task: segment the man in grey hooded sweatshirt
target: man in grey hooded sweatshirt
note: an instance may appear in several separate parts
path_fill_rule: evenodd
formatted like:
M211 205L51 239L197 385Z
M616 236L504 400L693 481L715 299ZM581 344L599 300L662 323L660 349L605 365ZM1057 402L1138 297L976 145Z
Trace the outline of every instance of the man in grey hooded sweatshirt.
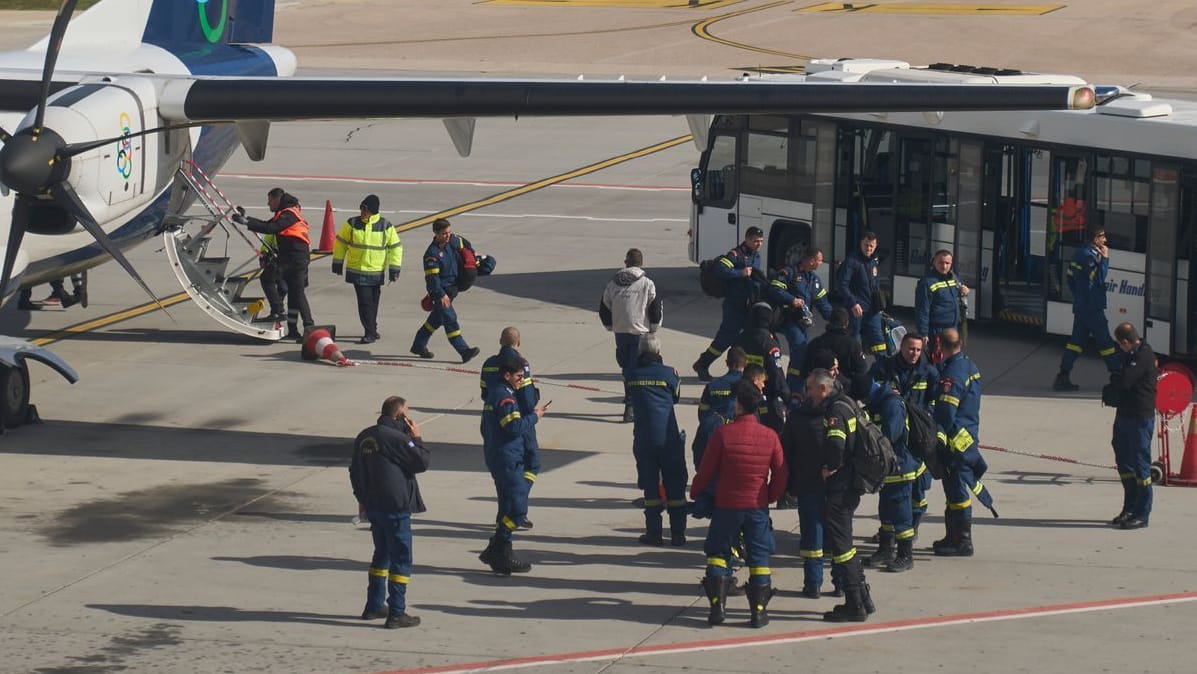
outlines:
M599 316L606 329L615 333L616 359L624 378L624 423L631 423L634 418L627 387L627 374L630 368L635 367L641 335L656 332L662 323L663 316L661 299L657 294L655 285L642 269L643 255L639 249L631 248L626 255L624 268L618 271L605 288L599 307Z

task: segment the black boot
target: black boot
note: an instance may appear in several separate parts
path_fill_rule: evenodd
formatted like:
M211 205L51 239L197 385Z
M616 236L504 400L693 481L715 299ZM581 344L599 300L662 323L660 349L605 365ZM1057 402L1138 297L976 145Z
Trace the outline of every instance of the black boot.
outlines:
M729 577L705 576L701 582L710 604L710 611L707 622L712 626L722 624L725 619L726 600L730 583L735 581Z
M861 586L846 587L844 591L847 603L837 605L830 611L823 613L824 620L831 622L866 622L868 614L861 600Z
M960 517L958 522L955 525L955 535L950 545L941 546L934 549L934 553L939 556L951 556L970 557L974 555L974 550L971 538L971 520Z
M507 575L514 573L525 573L530 571L532 567L531 564L518 559L514 555L511 541L503 542L499 553L503 567L502 574Z
M419 617L410 615L405 612L395 616L389 616L386 621L385 626L386 629L394 629L418 626L421 622Z
M872 567L883 567L887 565L894 559L895 551L895 534L891 531L882 531L880 534L879 546L875 553L865 560L864 565Z
M750 605L750 625L755 628L763 627L768 624L769 620L766 608L774 593L770 583L758 584L750 581L746 588L746 595Z
M876 608L871 596L871 588L867 582L862 582L860 589L860 599L861 605L864 609L867 615L875 614Z
M913 538L911 538L897 541L897 549L896 554L892 560L886 565L884 571L896 573L910 570L913 566L912 547L913 549Z
M478 556L479 560L491 567L491 569L497 573L501 573L501 567L498 553L501 546L496 535L491 537L485 550Z
M671 533L671 537L670 541L672 546L679 547L685 545L687 541L686 537L687 517L686 506L672 506L668 508Z
M651 506L644 509L646 533L639 537L639 541L645 545L658 546L663 545L663 533L662 510L661 506Z
M954 512L950 510L945 512L944 518L945 526L945 534L944 538L937 540L932 543L932 549L938 555L940 549L946 549L954 545L957 527Z
M704 351L698 358L692 366L699 380L703 382L708 382L713 379L709 371L709 367L718 356L712 356L709 351Z
M1079 386L1071 382L1069 372L1061 370L1058 374L1053 384L1053 389L1057 391L1075 391L1079 389Z

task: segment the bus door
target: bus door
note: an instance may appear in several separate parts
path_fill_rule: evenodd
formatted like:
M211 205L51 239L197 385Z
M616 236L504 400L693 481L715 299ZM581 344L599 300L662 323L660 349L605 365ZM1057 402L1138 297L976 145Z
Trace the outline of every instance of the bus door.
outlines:
M1181 196L1181 169L1179 165L1153 161L1151 167L1149 230L1147 246L1147 312L1142 333L1144 337L1158 353L1175 354L1189 351L1187 329L1192 324L1189 320L1191 296L1188 292L1189 274L1188 267L1189 249L1179 234L1182 214L1185 210ZM1186 221L1188 234L1191 240L1191 221Z
M987 298L983 286L982 304L988 300L994 315L1003 320L1042 326L1046 317L1044 285L1045 263L1048 245L1047 238L1051 153L1047 149L1008 145L988 145L985 154L984 225L992 240L992 281Z
M695 261L718 256L735 247L739 242L738 204L739 180L737 169L738 147L738 133L721 132L713 136L710 147L700 167L692 171L692 199L694 203L692 223L694 250L692 257Z
M1180 178L1180 225L1177 238L1176 257L1175 339L1173 343L1173 355L1197 356L1197 270L1192 269L1192 263L1197 257L1197 166L1189 165L1182 170Z

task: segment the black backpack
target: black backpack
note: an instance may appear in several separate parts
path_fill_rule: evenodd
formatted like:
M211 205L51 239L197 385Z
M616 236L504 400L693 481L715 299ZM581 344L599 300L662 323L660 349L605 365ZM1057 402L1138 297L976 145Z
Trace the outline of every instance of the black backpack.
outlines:
M907 446L912 456L920 460L925 460L929 456L933 456L937 442L937 429L931 413L924 407L917 405L912 405L904 401L907 417Z
M897 472L899 465L891 443L878 426L871 421L859 405L852 404L852 413L856 421L856 431L857 441L846 448L845 462L850 462L853 471L852 486L857 493L862 495L876 493L884 483L884 478ZM839 402L838 405L845 406L849 403Z
M720 265L719 258L708 259L701 261L699 267L699 277L701 289L708 296L718 298L724 298L727 293L727 282L725 279L718 277L715 273L717 266Z

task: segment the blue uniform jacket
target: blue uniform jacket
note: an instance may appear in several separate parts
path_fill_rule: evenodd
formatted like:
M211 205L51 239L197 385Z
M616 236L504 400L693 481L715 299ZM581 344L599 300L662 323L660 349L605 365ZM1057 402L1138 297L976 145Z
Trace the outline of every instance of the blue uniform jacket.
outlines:
M456 284L459 272L459 252L461 248L473 248L467 240L454 234L449 239L444 246L438 246L434 241L425 252L423 260L426 288L429 295L435 302L447 294L451 296L456 294Z
M939 370L924 359L920 359L915 365L911 366L902 359L900 353L893 356L877 360L870 369L870 375L873 381L887 381L896 383L899 392L908 404L915 404L932 411L939 392L937 387L940 377Z
M1109 269L1109 259L1102 257L1096 245L1090 241L1076 251L1068 267L1067 274L1067 282L1073 293L1073 314L1080 314L1092 311L1104 311L1107 306L1107 293L1105 285Z
M757 289L757 282L751 278L744 278L743 273L743 268L760 268L760 260L759 253L748 251L742 243L717 259L714 275L727 281L727 290L724 300L724 306L731 305L745 308L750 297L754 295Z
M729 370L727 373L713 379L705 386L701 395L698 410L698 420L700 424L713 415L719 415L728 423L734 420L734 410L735 400L730 392L734 384L742 378L743 371L739 370Z
M954 274L942 275L932 270L919 281L916 290L916 323L919 333L925 336L931 336L931 331L958 327L961 319L959 300L960 293L959 282Z
M506 385L499 373L499 363L508 356L515 356L523 365L524 377L515 393L517 402L521 415L532 415L540 399L540 392L535 386L529 363L515 348L508 346L503 346L498 354L490 357L484 362L480 377L481 396L485 402L488 398L488 393L491 389ZM528 433L526 439L529 449L538 449L535 428L531 428Z
M979 426L981 403L981 374L975 364L962 353L956 353L942 362L938 396L934 411L939 441L944 444L954 453L971 452L979 457Z
M658 361L646 360L642 357L638 365L628 373L627 383L634 411L634 448L638 450L663 451L676 445L680 448L678 427L674 411L674 404L680 400L680 381L676 370Z
M805 305L813 311L818 311L825 320L830 318L832 310L827 291L818 275L814 272L802 272L792 265L787 265L778 271L775 278L770 281L768 296L778 306L789 307L795 298L802 299ZM787 317L796 323L801 316L801 312L788 312Z
M522 473L525 450L525 436L539 420L535 414L521 415L515 392L504 383L494 387L489 393L483 409L481 426L486 464L489 471L494 474L509 470L517 470Z
M899 473L887 476L884 480L886 484L906 482L914 480L921 462L913 457L907 446L907 437L908 433L906 407L900 395L892 388L885 385L869 396L866 407L871 419L881 430L891 444L899 463Z
M865 314L871 313L874 294L879 288L879 262L874 258L867 258L857 249L846 257L837 273L837 288L843 297L845 306L849 308L856 304L860 305Z

